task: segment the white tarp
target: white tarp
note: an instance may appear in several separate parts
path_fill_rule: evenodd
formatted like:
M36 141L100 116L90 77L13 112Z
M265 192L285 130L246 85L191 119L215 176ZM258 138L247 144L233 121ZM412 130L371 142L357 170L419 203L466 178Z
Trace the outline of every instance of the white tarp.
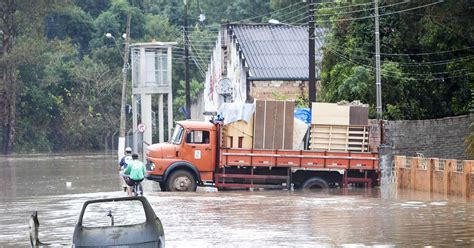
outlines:
M219 108L217 112L220 116L224 118L224 125L226 125L237 121L242 120L246 122L250 121L252 115L255 111L255 107L253 103L223 103Z
M296 150L304 150L304 138L307 132L309 125L302 121L296 118L294 120L293 140L293 149Z

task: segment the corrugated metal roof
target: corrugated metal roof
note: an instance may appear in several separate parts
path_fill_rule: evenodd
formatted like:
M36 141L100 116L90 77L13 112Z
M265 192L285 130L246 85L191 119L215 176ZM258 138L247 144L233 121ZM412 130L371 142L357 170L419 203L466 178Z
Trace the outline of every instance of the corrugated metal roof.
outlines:
M242 50L244 56L249 67L249 80L276 80L281 79L308 80L308 28L295 26L267 24L230 24L229 28L235 36ZM321 50L323 43L322 38L324 31L322 28L316 28L315 32L317 37L315 41L316 47L316 61L321 61L322 54Z

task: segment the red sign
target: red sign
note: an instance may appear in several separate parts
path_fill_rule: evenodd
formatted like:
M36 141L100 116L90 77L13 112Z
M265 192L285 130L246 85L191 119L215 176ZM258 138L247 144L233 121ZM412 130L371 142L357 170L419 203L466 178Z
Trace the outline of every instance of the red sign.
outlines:
M144 123L140 123L137 127L138 131L143 133L146 129L146 125Z

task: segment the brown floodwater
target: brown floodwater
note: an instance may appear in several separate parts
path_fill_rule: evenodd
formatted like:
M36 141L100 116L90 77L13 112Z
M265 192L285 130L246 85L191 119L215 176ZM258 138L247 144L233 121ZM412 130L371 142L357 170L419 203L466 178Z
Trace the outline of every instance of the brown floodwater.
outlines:
M195 193L181 193L159 192L157 183L145 182L145 194L164 226L167 247L380 247L426 247L457 246L474 247L474 202L461 198L451 198L419 192L398 191L391 185L369 190L361 189L333 190L326 194L306 194L288 191L216 191L210 188L201 188ZM24 247L29 245L28 219L33 210L38 210L40 225L40 241L70 245L73 229L84 201L91 199L126 196L120 190L121 186L116 169L116 161L112 156L101 154L56 154L52 155L26 155L11 157L0 157L0 247Z

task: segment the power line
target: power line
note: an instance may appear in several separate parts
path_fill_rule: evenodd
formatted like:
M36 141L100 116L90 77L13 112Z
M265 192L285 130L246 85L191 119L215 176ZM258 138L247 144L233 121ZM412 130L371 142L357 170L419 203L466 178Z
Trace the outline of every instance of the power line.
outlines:
M402 67L415 67L432 66L445 65L453 63L457 63L469 61L472 59L474 59L474 55L469 55L471 56L466 56L449 59L439 60L428 61L410 62L409 63L390 60L391 62L395 62L398 65ZM363 60L372 61L372 58L369 58L352 53L351 56L359 58ZM340 51L343 51L344 49L343 47L332 45L326 45L325 48L332 47ZM366 54L375 54L372 52L368 52L356 49L352 51L363 53Z
M421 73L406 73L402 72L401 74L402 74L413 76L417 76L434 75L438 75L442 74L455 73L470 70L468 69L459 69L461 70L445 71L439 72ZM349 60L352 61L352 60L348 58L341 53L328 48L328 50L339 55L340 55ZM375 69L375 67L365 64L361 63L357 63L357 64L371 69ZM390 74L392 72L385 72ZM396 63L398 62L392 61L390 61Z
M272 14L288 9L300 4L301 4L301 2L297 2L297 3L289 5L288 6L271 12L264 14L256 16L241 20L242 21L248 21L256 19L267 16L270 16Z
M293 15L294 12L296 12L304 10L308 7L304 5L298 9L296 9L292 11L287 12L283 14L280 16L278 16L279 19L284 20L283 16ZM304 12L297 15L297 16L304 15L308 15L306 14L308 13ZM293 17L289 17L291 18L295 17L295 16L291 16Z
M389 74L392 72L384 71L382 70L381 74L386 77L416 81L420 81L441 80L455 78L466 77L464 76L474 75L474 71L473 73L465 73L461 75L456 76L440 77L429 77L427 76L433 75L439 75L451 73L455 73L463 71L470 71L467 69L461 69L463 70L449 71L441 72L424 74L420 74L400 73L400 74L405 76L406 77L401 77L393 75L395 73ZM361 63L356 62L345 56L336 51L332 50L329 49L330 52L334 54L338 57L348 62L362 67L372 72L375 70L375 67ZM425 78L413 78L413 76L426 76Z
M371 5L374 3L372 2L366 2L368 3L352 4L344 6L331 7L327 8L328 7L323 7L321 8L332 9L340 9L356 7L361 6ZM312 3L312 5L321 5L329 3L336 3L334 2L324 2L322 3Z
M388 12L390 13L379 14L379 16L386 16L401 13L414 10L431 6L444 2L441 0L439 1L428 4L418 6L411 8L409 8L398 11ZM347 18L330 20L318 20L318 23L330 23L335 22L350 21L361 20L365 19L374 18L373 14L368 16L351 18Z
M296 25L298 26L296 27L300 27L307 26L306 20L308 19L308 16L305 16L297 20L295 20L291 23L289 24Z
M296 22L298 22L294 20L296 19L301 20L301 18L299 17L303 16L303 19L307 19L308 16L307 13L302 13L298 15L296 15L291 17L286 20L282 20L282 23L289 23L291 24Z
M363 9L351 11L346 12L342 12L331 14L317 14L317 16L332 16L348 14L363 12L374 10L375 10L375 7L371 8L365 9ZM383 6L378 7L379 9L382 8L393 7L399 5L406 4L410 2L410 0L404 0L406 1L396 3Z
M385 53L381 53L381 55L390 56L422 56L440 54L449 53L466 50L473 49L474 47L474 46L470 46L472 47L467 47L456 49L441 51L434 52L416 53L405 53L399 54Z

